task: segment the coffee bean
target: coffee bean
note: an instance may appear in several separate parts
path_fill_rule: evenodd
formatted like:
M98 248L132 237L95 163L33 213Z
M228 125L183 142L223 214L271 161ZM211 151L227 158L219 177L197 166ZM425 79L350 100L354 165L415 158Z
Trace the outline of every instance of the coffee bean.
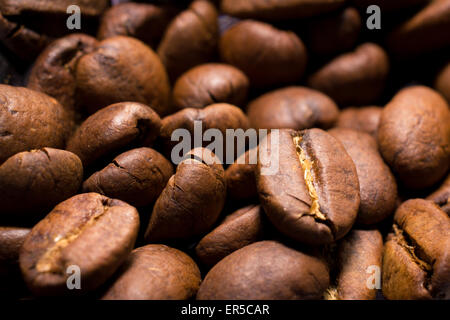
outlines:
M181 162L178 166L175 173L170 179L156 202L145 234L146 242L159 242L168 240L185 239L201 235L209 231L217 220L224 205L226 193L226 186L223 167L220 162L210 150L202 148L196 148L187 155L187 159Z
M83 192L96 192L107 196L113 198L122 200L134 206L145 206L153 203L161 193L167 182L173 173L172 164L159 153L153 149L147 148L138 148L125 152L114 159L110 164L100 171L96 172L83 183Z
M304 73L306 67L307 55L305 46L298 36L292 32L282 31L266 23L250 20L246 20L236 24L226 31L221 37L219 46L220 53L222 60L242 70L248 77L252 86L257 87L266 87L284 83L290 83L298 81ZM274 43L273 39L278 39Z
M295 250L275 241L260 241L247 246L231 254L222 260L209 271L201 285L196 298L202 300L226 300L230 299L245 300L256 300L279 299L283 300L304 299L320 299L329 283L329 274L325 263L320 258Z
M382 109L381 107L373 106L367 106L369 107L349 108L341 111L337 119L335 126L339 128L346 128L355 130L365 132L369 134L375 138L377 138L378 127Z
M450 173L442 184L436 191L429 195L426 199L432 201L436 204L441 207L441 209L445 212L450 216Z
M181 251L162 245L155 244L142 247L133 250L123 265L119 270L114 282L107 290L101 299L108 300L177 300L189 299L195 295L199 287L201 281L200 272L194 261L187 255Z
M264 175L263 171L268 161L260 154L256 171L257 186L261 204L270 220L278 230L291 238L301 242L315 245L331 243L343 237L350 230L356 219L360 201L358 177L355 165L342 144L332 136L320 129L311 129L303 131L279 130L279 139L276 145L270 145L266 153L272 155L278 151L278 172Z
M172 99L175 107L178 109L187 108L202 108L209 105L220 102L227 103L242 107L245 105L247 98L247 93L249 86L249 81L243 72L232 66L226 64L212 63L197 66L191 69L178 78L174 86Z
M375 102L383 92L389 71L389 59L383 48L373 43L366 43L357 47L354 52L342 54L331 61L316 72L310 77L308 83L310 87L323 92L328 95L340 105L344 106L370 104Z
M218 14L213 4L208 1L198 0L191 3L190 7L175 17L166 30L157 51L165 67L172 82L174 82L181 74L195 66L213 60L217 50L218 32Z
M79 60L84 54L92 52L98 43L96 39L90 36L82 34L72 34L52 42L40 55L35 62L30 72L27 87L31 89L45 93L53 97L61 103L72 116L75 111L79 111L81 107L76 95L77 85L75 74L75 69Z
M157 137L161 126L161 120L155 111L151 108L143 104L131 102L124 102L111 105L98 111L85 120L70 139L67 145L68 150L78 155L82 161L84 166L88 166L100 158L131 144L149 146L151 146Z
M389 299L449 299L450 295L450 258L449 254L450 248L450 218L436 205L430 201L419 199L413 199L403 203L397 210L394 217L393 233L389 235L385 247L383 259L383 272L382 287L383 295Z
M72 127L72 123L70 118L63 108L55 99L36 91L24 88L5 85L0 85L0 163L17 153L34 149L38 149L43 147L64 148L66 140L71 132Z
M26 237L31 230L26 228L10 227L0 227L0 277L6 277L7 275L12 273L12 270L18 270L19 254L20 249Z
M87 109L91 113L111 104L126 101L140 102L151 106L158 114L163 115L168 113L170 87L165 69L156 53L139 40L129 37L117 36L103 40L99 43L93 52L86 54L79 59L76 69L77 88L80 101Z
M99 40L103 40L115 36L127 36L136 38L142 41L151 47L156 48L166 28L177 11L174 7L162 6L158 6L151 4L145 4L130 2L116 5L110 8L103 14L97 35Z
M263 213L260 205L251 205L238 210L226 217L222 223L216 228L205 236L197 245L195 249L198 259L206 266L211 267L233 252L252 243L262 240L263 234Z
M280 0L267 2L263 0L250 0L246 1L232 0L224 0L221 4L221 8L224 13L234 16L244 18L250 18L266 20L283 20L310 17L332 11L342 6L345 2L344 0L316 0L312 2L303 0L294 0L286 1Z
M397 11L401 9L405 9L419 5L427 2L427 0L398 0L394 1L386 0L353 0L352 2L359 8L365 10L371 5L375 5L379 6L382 12L386 12L390 13L394 11Z
M405 186L412 189L419 189L431 186L443 178L449 168L450 162L450 112L449 107L444 99L432 89L422 86L414 86L401 90L384 109L381 115L378 133L378 143L382 156Z
M239 156L234 163L229 166L225 171L225 176L227 187L227 196L234 200L248 199L257 197L257 192L255 174L254 172L256 167L257 159L257 148L253 148Z
M124 261L133 248L139 227L139 215L135 208L121 201L108 198L95 193L87 193L75 196L59 204L40 222L32 229L25 240L20 253L20 265L24 279L32 292L36 295L47 295L68 294L78 291L69 289L66 283L70 274L67 267L76 266L80 268L81 292L94 290L111 276Z
M42 149L18 153L6 160L0 167L0 195L1 211L6 214L21 215L21 220L41 218L38 215L54 207L58 203L74 195L79 189L82 183L83 169L80 159L74 154L67 151L50 148L44 148Z
M352 159L356 167L360 188L360 194L361 200L357 219L357 223L365 225L369 225L381 222L394 212L396 204L397 194L397 185L394 177L389 168L384 162L379 152L376 140L368 134L348 129L335 128L328 132L341 142Z
M286 87L288 88L279 89L267 93L250 102L247 108L247 113L252 127L258 129L262 128L271 129L279 129L284 128L300 130L316 127L327 129L331 127L338 117L339 111L337 105L327 96L315 90L304 87Z

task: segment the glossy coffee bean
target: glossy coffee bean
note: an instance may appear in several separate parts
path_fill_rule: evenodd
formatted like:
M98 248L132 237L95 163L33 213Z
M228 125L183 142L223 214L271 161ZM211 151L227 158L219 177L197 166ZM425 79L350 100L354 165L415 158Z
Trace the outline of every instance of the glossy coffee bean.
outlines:
M175 173L169 180L166 186L155 203L145 235L146 242L159 242L168 240L185 239L201 235L209 231L217 220L225 202L226 192L226 185L223 168L220 162L210 150L202 148L195 148L187 155L187 159L183 161L178 165Z
M176 249L168 247L164 245L155 244L137 248L133 250L115 276L113 284L108 289L101 299L106 300L181 300L188 299L195 296L201 281L200 271L194 261L185 253Z
M226 217L222 223L200 240L195 249L197 257L203 265L211 267L233 252L250 244L262 240L264 234L263 217L264 213L259 205L252 205L240 209Z
M440 95L430 88L422 86L412 86L404 89L397 93L384 109L381 115L378 131L378 143L382 156L406 188L419 189L431 186L445 176L450 164L450 112L448 104Z
M355 165L342 144L331 135L320 129L311 129L303 131L279 130L279 140L272 144L264 152L260 152L256 174L257 186L261 204L270 220L278 230L293 239L308 244L317 245L335 242L347 234L355 222L360 203L360 195L358 178ZM264 174L264 169L278 160L278 171ZM272 142L272 133L267 139ZM270 154L270 158L266 158L266 154ZM272 155L277 155L278 159Z
M94 290L108 279L124 261L133 248L139 228L139 215L135 208L121 201L108 198L95 193L88 193L75 196L59 204L42 220L29 233L20 251L20 265L23 276L30 290L36 295L57 295L75 293L80 291L69 289L67 285L68 278L73 272L69 267L74 266L80 269L81 292Z
M383 268L382 291L384 296L388 299L449 299L450 293L450 217L436 205L430 201L419 199L413 199L403 203L395 212L393 231L388 237L385 247L383 259Z
M68 150L78 155L82 161L85 167L90 165L100 158L127 146L134 144L136 146L151 146L157 137L161 126L161 120L156 112L152 108L140 103L126 102L111 105L98 111L85 120L71 137L67 145Z
M247 108L247 112L251 126L257 129L263 128L268 129L279 129L283 128L301 130L316 127L326 129L330 128L337 119L339 112L337 105L327 96L318 91L304 87L297 87L296 86L279 89L266 93L254 100L250 102Z
M197 295L197 300L226 300L230 299L247 300L270 300L279 299L283 300L306 299L320 299L329 283L329 274L325 263L320 258L295 250L275 241L262 241L254 243L234 252L222 260L209 271L201 285Z
M83 192L96 192L112 198L122 200L134 206L145 206L153 203L161 193L167 182L173 173L172 164L159 153L152 149L144 147L130 150L117 156L114 160L103 169L90 176L83 184Z
M356 167L360 188L360 194L361 200L357 219L357 223L365 225L375 224L381 222L394 212L396 207L397 191L397 185L394 177L389 168L384 162L379 152L376 140L368 134L348 129L335 128L328 132L341 142L352 159Z

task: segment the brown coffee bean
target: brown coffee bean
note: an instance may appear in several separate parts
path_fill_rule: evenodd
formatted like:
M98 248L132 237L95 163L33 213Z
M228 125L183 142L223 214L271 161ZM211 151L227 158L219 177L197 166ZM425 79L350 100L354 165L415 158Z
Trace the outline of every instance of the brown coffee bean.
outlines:
M313 53L321 55L332 55L351 50L356 43L361 30L362 23L360 14L355 8L349 7L342 10L323 17L310 22L308 26L308 37L309 43L308 47Z
M312 129L301 131L287 130L279 130L279 138L274 145L270 145L266 150L260 151L257 167L255 171L258 191L262 207L273 224L278 230L291 238L301 242L315 245L331 243L343 237L351 228L356 219L360 202L359 185L357 173L354 163L341 143L331 135L320 129ZM273 161L278 161L278 172L265 175L263 171L268 165L273 165ZM272 141L272 132L267 139ZM266 159L268 153L272 159Z
M428 187L439 181L446 174L450 164L450 112L449 107L444 99L432 89L421 86L414 86L401 90L389 103L382 112L378 131L378 144L384 159L407 188L416 189Z
M172 99L174 105L177 109L188 108L202 108L208 105L220 102L227 103L242 107L246 104L249 81L243 72L232 66L226 64L212 63L197 66L191 69L182 75L176 82L174 86Z
M295 250L275 241L261 241L249 245L230 254L213 267L206 276L197 294L197 300L267 300L320 299L329 283L329 274L325 263L317 257Z
M419 199L413 199L405 202L399 207L394 216L394 232L390 234L384 250L382 287L383 295L388 299L449 299L450 295L450 217L430 201Z
M85 120L70 139L67 145L67 150L71 151L79 156L85 168L98 159L131 144L150 146L155 140L159 133L161 125L161 121L157 113L147 106L143 104L131 102L124 102L111 105L98 111Z
M218 14L213 4L208 1L198 0L191 3L190 7L175 17L168 27L158 48L158 54L167 70L172 83L183 73L193 67L213 60L217 52L218 30Z
M156 48L166 28L176 13L176 9L172 7L162 6L158 6L151 4L144 4L131 2L129 3L121 3L110 8L103 14L97 35L100 40L116 36L127 36L136 38L142 41L151 47Z
M71 115L80 108L76 96L77 84L75 76L75 69L79 60L84 54L92 52L97 44L97 40L90 36L82 34L72 34L52 42L40 55L35 62L30 72L27 87L31 89L45 93L53 97L61 103Z
M283 20L309 17L325 13L337 9L345 3L345 0L316 0L312 1L306 0L278 0L269 2L264 0L250 0L246 1L234 0L225 0L221 2L221 10L225 13L234 16L244 18L250 18L266 20Z
M400 9L405 9L411 7L413 7L426 2L430 0L394 0L396 1L388 0L352 0L353 3L359 8L365 11L370 5L375 5L379 6L382 12L386 12L391 13L392 11L396 11Z
M239 156L234 163L229 166L225 171L225 176L227 187L227 196L234 200L248 199L257 197L257 192L255 174L254 172L256 167L257 159L257 148L253 148Z
M17 15L26 12L49 14L67 15L67 7L74 3L69 0L60 0L56 2L51 0L41 0L37 2L33 0L2 0L1 9L2 13L9 15ZM88 16L99 16L108 5L108 0L82 0L77 4L83 13Z
M19 252L22 245L26 237L31 230L26 228L10 227L0 227L0 277L6 277L10 274L19 270L18 261L19 263Z
M366 43L357 47L355 51L343 54L332 60L316 72L310 77L308 82L311 87L328 95L340 105L343 106L369 104L375 102L383 92L389 71L389 59L383 48L373 43Z
M394 212L396 207L397 191L397 185L394 177L389 168L384 162L379 152L376 140L368 134L349 129L335 128L328 132L341 142L352 159L356 167L360 188L360 194L361 200L356 222L360 224L367 225L375 224L381 222Z
M153 149L147 148L140 148L130 150L116 157L110 164L100 171L96 172L83 183L83 192L96 192L109 197L122 200L134 206L145 206L153 203L161 193L167 182L173 173L172 164L159 153Z
M381 276L381 271L383 248L383 241L380 232L376 230L353 230L339 243L338 256L339 273L337 279L336 298L342 300L375 300L377 290L374 286L382 279L376 279L377 276Z
M251 86L260 87L265 87L295 82L299 80L305 71L307 58L306 48L301 40L295 33L280 30L266 23L250 20L245 20L236 24L229 29L221 36L220 43L220 53L222 60L240 69L248 76Z
M124 264L119 270L116 278L114 282L108 289L102 298L104 300L184 300L193 297L196 293L199 287L201 280L200 272L194 261L187 255L181 251L162 245L155 244L142 247L133 250Z
M111 104L126 101L140 102L151 106L158 114L163 115L168 113L170 88L166 72L163 65L155 52L139 40L129 37L117 36L101 41L93 52L86 54L79 59L76 69L77 88L80 102L92 113Z
M352 108L348 108L340 112L337 120L335 126L339 128L346 128L355 130L365 132L369 134L375 138L377 138L378 127L382 109L381 107L373 106L367 106L369 107Z
M27 237L21 249L20 256L20 265L24 279L34 295L48 295L69 294L78 291L68 289L66 282L71 274L67 268L71 266L76 266L80 268L81 292L94 290L111 276L124 261L133 248L139 228L139 215L135 208L119 200L111 199L95 193L88 193L75 196L59 204L42 220L33 228Z
M172 140L172 135L175 130L184 129L188 130L192 137L194 137L195 122L199 120L203 133L209 129L218 129L224 139L224 143L221 150L220 159L224 164L227 156L226 151L232 148L226 144L226 129L243 129L245 132L249 127L248 119L241 109L235 106L224 103L216 103L208 106L202 109L192 108L186 108L163 119L160 133L160 137L163 143L164 149L164 153L167 158L171 156L172 149L178 142ZM235 152L241 151L237 143L235 144ZM210 142L203 141L203 147L209 146ZM194 142L195 139L191 139L192 147L197 147Z
M263 234L263 217L264 213L259 205L251 205L238 210L226 217L222 223L212 231L205 236L197 245L195 249L198 259L206 266L211 267L233 252L252 243L262 240Z
M71 131L72 123L68 115L60 104L53 98L39 92L24 88L5 85L0 85L0 163L1 163L16 153L44 147L64 148L66 140Z
M450 173L442 184L436 191L429 195L426 199L432 201L436 204L441 207L441 209L445 212L450 216Z
M439 73L436 79L434 87L438 91L445 97L448 103L450 103L450 61Z
M298 130L316 127L327 129L331 127L338 117L339 111L337 105L327 96L315 90L304 87L293 87L289 87L275 90L267 93L250 102L247 108L247 113L252 127L258 129L262 128L273 129L278 129L285 128Z
M186 239L207 233L217 220L225 202L226 192L226 185L223 168L220 162L210 150L202 148L196 148L187 155L187 159L181 162L178 166L175 173L170 179L155 204L145 235L146 242L159 242L167 240Z
M390 34L387 40L387 44L390 50L399 57L405 58L416 55L445 48L450 45L450 37L448 37L448 30L450 30L450 1L436 0L438 1L432 1L424 8L412 17L402 24Z
M19 214L29 218L36 218L36 215L54 207L58 203L72 196L77 192L81 185L83 177L83 168L80 159L74 154L67 151L50 148L45 148L41 149L18 153L6 160L0 167L0 195L1 211L7 214Z

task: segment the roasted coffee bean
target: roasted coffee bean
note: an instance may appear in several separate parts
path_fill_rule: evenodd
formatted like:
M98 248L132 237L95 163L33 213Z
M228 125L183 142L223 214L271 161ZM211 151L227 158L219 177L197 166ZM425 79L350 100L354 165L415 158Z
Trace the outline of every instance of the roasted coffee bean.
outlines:
M168 27L158 48L158 54L167 70L172 83L183 73L193 67L213 60L217 52L218 32L218 14L213 4L208 1L200 0L192 2L189 8L175 17Z
M216 103L208 106L202 109L192 108L187 108L164 118L162 121L160 136L164 146L164 153L167 157L171 156L172 149L178 142L172 140L172 135L175 130L182 129L187 129L193 138L195 135L195 122L199 122L202 132L204 132L209 129L218 129L224 138L224 143L219 158L224 164L226 159L228 147L232 148L226 144L226 129L243 129L245 132L249 127L248 119L241 109L235 106L224 103ZM211 142L203 141L203 147L208 146ZM195 139L191 139L192 147L199 147L195 145ZM240 151L237 143L235 146L235 153Z
M116 36L127 36L136 38L142 41L151 47L156 48L166 28L176 13L175 7L159 6L151 4L144 4L131 2L129 3L121 3L112 7L106 11L102 17L97 36L101 40Z
M430 201L419 199L405 201L397 210L394 217L394 232L390 234L384 250L383 260L382 293L388 299L450 299L450 217L436 205Z
M142 146L150 146L155 140L159 133L161 125L161 120L156 112L149 107L143 104L131 102L124 102L111 105L98 111L85 120L70 139L67 145L68 150L78 155L82 161L84 166L88 166L98 159L133 143Z
M87 193L75 196L59 204L42 220L29 233L20 251L20 265L24 279L32 292L36 295L50 295L67 294L94 290L108 279L125 260L133 248L139 228L139 215L135 208L119 200L111 199L95 193ZM81 290L70 290L66 283L73 270L69 269L72 265L80 269Z
M167 182L173 173L172 164L159 153L152 149L144 147L130 150L116 157L110 164L100 171L96 172L83 183L83 192L96 192L109 197L122 200L134 206L145 206L153 203L161 193Z
M24 88L5 85L0 85L0 163L1 163L16 153L44 147L64 148L66 140L71 132L72 124L70 118L61 105L53 98L39 92Z
M277 29L271 25L266 23L250 20L246 20L236 24L226 31L221 37L219 46L220 53L222 60L240 69L248 76L251 86L260 87L264 87L286 83L290 83L298 81L305 71L307 58L306 48L300 38L294 33Z
M366 43L357 47L354 52L342 54L331 61L316 72L310 77L308 82L310 87L323 92L328 95L341 106L360 105L369 104L375 102L383 92L389 71L389 59L383 48L373 43Z
M376 230L353 230L345 237L340 242L338 246L338 273L336 281L336 287L328 290L327 295L327 299L348 300L375 300L377 291L376 286L381 280L375 277L381 276L381 271L383 248L383 241L380 232Z
M375 138L377 138L378 127L382 109L381 107L373 106L367 106L369 107L352 108L348 108L340 112L337 120L335 126L339 128L346 128L355 130L365 132L369 134Z
M221 3L221 10L225 13L234 16L244 18L250 18L266 20L283 20L309 17L322 14L336 9L344 4L346 0L317 0L313 1L305 0L278 0L269 2L264 0L250 0L246 1L234 0L223 0Z
M273 129L277 129L284 128L301 130L316 127L327 129L331 127L337 119L339 112L337 105L327 96L315 90L304 87L289 87L278 89L267 93L250 102L247 108L247 113L252 127L258 129L262 128Z
M355 8L349 7L343 10L315 20L311 21L308 26L308 47L313 53L321 55L331 55L351 50L356 43L362 26L361 17L358 11Z
M239 156L234 163L229 166L225 171L225 175L227 187L227 196L234 200L248 199L257 197L257 192L255 174L254 172L256 167L257 159L257 148L253 148Z
M434 85L435 89L441 93L446 99L449 104L450 102L450 61L440 72L437 77Z
M77 85L75 74L75 69L79 60L84 54L92 52L97 44L97 40L90 36L82 34L72 34L52 42L40 55L35 62L30 72L27 87L31 89L45 93L53 97L61 103L71 115L79 108L76 95Z
M31 230L26 228L10 227L0 227L0 277L6 277L13 272L19 271L19 252L22 245L26 237Z
M353 3L359 8L365 11L368 7L372 5L376 5L380 7L381 12L386 12L390 13L394 11L398 11L400 9L404 9L416 6L425 3L430 0L394 0L396 1L388 0L352 0Z
M192 298L195 295L200 285L201 279L200 272L194 261L187 255L184 252L162 245L155 244L142 247L133 250L122 267L119 270L114 282L107 290L102 299L107 300L181 300Z
M379 152L376 140L368 134L348 129L336 128L329 131L329 133L339 140L343 145L355 164L359 181L361 201L356 222L365 225L372 225L380 222L393 213L396 207L397 191L397 185L394 177L389 168L384 162Z
M325 263L320 258L295 250L275 241L261 241L249 245L230 254L213 267L206 276L199 289L196 299L203 300L264 300L279 299L283 300L304 299L320 299L329 283L329 274Z
M187 155L187 159L179 164L174 175L170 178L166 186L155 203L145 235L146 242L159 242L167 240L188 239L192 237L201 235L209 231L217 220L225 202L226 192L226 185L223 168L219 160L210 150L202 148L196 148Z
M354 163L342 144L331 135L320 129L311 129L302 131L286 130L279 130L278 142L273 143L272 133L266 138L272 142L266 150L260 151L256 173L257 187L262 207L273 224L278 230L293 239L304 243L316 245L332 243L346 235L350 230L356 219L360 201L360 196L357 172ZM272 164L278 160L278 170L269 174L264 174L264 169Z
M263 221L263 217L264 213L259 205L251 205L238 210L226 217L222 223L212 231L205 236L197 245L195 249L198 259L206 266L211 267L233 252L252 243L262 240L264 230Z
M435 0L429 2L429 4L415 15L402 24L389 35L387 43L390 50L399 57L404 58L415 56L419 54L442 49L450 45L450 38L447 31L450 30L450 2L445 0Z
M249 80L242 71L230 65L215 63L211 63L198 66L191 69L182 75L176 82L174 86L172 99L174 105L177 109L188 108L202 108L211 104L220 102L227 103L243 107L246 103L249 84Z
M439 181L446 174L450 164L450 112L449 107L445 100L432 89L420 85L403 89L392 99L382 112L378 132L378 144L383 157L404 185L408 188L418 189L428 187Z
M103 40L99 43L93 52L86 54L79 59L76 69L77 90L80 101L87 109L91 113L111 104L126 101L140 102L151 106L158 114L163 115L168 113L170 88L166 72L157 54L151 49L139 40L129 37L117 36Z
M67 151L50 148L37 149L29 152L22 152L8 158L4 163L0 165L0 199L1 207L0 211L6 214L22 215L31 218L54 207L58 203L74 195L79 189L81 185L83 177L83 168L80 159L74 154Z
M432 201L436 204L441 207L441 209L445 212L450 216L450 173L442 184L436 191L429 195L426 199Z

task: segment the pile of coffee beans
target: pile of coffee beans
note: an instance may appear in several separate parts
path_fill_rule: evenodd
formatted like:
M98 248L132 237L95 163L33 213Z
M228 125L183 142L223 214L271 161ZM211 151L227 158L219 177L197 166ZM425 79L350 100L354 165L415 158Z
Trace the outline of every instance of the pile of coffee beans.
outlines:
M450 0L281 0L107 1L0 0L0 227L0 298L43 299L50 296L112 300L258 300L325 299L329 300L418 299L450 299Z

